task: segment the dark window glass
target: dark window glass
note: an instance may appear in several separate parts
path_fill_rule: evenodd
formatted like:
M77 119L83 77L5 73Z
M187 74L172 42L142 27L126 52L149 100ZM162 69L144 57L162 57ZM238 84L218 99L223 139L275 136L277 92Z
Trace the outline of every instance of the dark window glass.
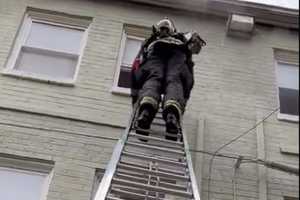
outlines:
M131 79L130 78L131 68L122 66L121 67L118 83L118 87L130 88L131 86L131 81L130 81Z
M299 101L298 103L299 90L294 89L282 88L280 86L279 90L280 106L280 113L292 115L299 115Z

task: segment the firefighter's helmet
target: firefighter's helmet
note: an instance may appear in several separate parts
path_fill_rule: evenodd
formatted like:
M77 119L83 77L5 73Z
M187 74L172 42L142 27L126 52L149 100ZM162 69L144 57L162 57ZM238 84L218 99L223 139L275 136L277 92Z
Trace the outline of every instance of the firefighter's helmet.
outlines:
M168 29L170 34L174 34L176 31L174 24L170 19L166 17L166 18L163 19L157 22L156 25L157 30L160 30L162 28L166 28Z

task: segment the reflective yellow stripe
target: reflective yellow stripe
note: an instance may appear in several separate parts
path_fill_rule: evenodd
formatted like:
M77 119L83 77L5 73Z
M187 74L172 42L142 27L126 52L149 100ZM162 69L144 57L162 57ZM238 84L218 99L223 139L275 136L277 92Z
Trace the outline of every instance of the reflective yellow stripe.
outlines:
M182 116L182 111L181 106L177 101L173 100L168 100L165 102L164 109L168 107L168 106L172 106L176 108L180 116L181 114Z
M158 107L158 103L153 97L145 96L147 97L142 97L144 98L140 101L140 105L145 104L151 104L156 110Z

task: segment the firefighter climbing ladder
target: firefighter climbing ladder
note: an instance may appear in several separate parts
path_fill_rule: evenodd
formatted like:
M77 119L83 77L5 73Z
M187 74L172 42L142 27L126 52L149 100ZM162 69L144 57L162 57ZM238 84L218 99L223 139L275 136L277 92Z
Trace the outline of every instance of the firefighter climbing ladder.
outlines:
M165 132L165 126L163 121L161 112L158 112L153 122L150 130L138 130L134 126L135 111L134 111L129 124L124 134L118 142L115 148L111 159L106 169L106 171L95 195L94 200L200 200L200 198L189 152L186 137L181 129L177 136L177 141L166 140L165 136L170 134ZM141 133L147 133L150 135L137 134L138 131Z

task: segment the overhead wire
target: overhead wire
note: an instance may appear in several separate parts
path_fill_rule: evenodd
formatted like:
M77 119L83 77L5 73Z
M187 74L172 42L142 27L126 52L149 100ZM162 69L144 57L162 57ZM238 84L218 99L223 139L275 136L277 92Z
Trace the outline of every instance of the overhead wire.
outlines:
M106 140L113 141L117 141L120 139L118 138L114 138L103 136L95 135L91 135L79 133L72 131L68 131L60 129L53 128L37 127L29 125L21 124L10 123L4 122L0 122L0 125L13 126L23 128L35 129L45 131L50 131L59 132L67 134L80 136L84 137L101 139ZM248 157L244 155L234 154L223 154L219 153L214 156L219 157L220 157L232 159L237 159L241 156L245 158L243 159L246 160L250 161L256 158L252 157ZM200 153L210 155L214 155L214 152L206 151L204 150L194 149L191 148L187 150L191 151L189 152Z
M242 161L243 160L250 161L257 158L253 157L247 156L244 155L234 154L224 154L218 153L214 156L219 157L220 157L232 159L240 159L238 158L243 157ZM190 152L199 153L210 155L211 155L211 156L215 154L214 152L206 151L203 150L189 149Z
M222 145L213 153L212 157L209 162L209 168L208 185L208 200L210 200L210 189L211 181L212 167L214 159L218 153L220 151L227 146L231 144L236 141L242 137L246 135L253 130L276 112L281 108L279 107L273 110L266 116L252 127L236 137L235 137L228 142Z

